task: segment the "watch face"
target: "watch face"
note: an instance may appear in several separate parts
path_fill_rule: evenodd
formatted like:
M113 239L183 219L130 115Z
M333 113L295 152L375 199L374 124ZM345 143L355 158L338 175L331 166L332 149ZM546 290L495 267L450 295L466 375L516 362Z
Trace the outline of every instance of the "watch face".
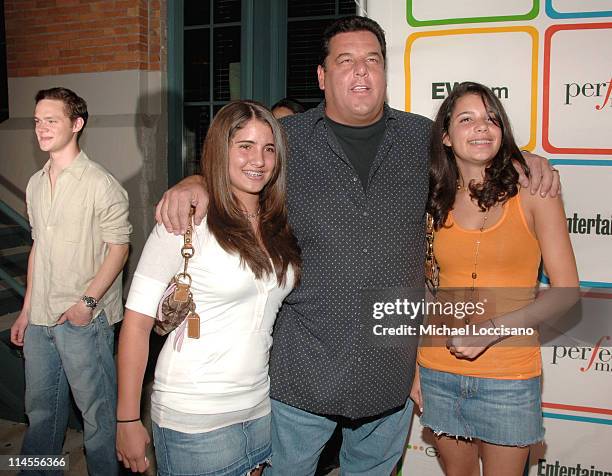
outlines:
M86 306L92 309L94 309L97 305L97 301L93 298L92 297L84 296L82 299Z

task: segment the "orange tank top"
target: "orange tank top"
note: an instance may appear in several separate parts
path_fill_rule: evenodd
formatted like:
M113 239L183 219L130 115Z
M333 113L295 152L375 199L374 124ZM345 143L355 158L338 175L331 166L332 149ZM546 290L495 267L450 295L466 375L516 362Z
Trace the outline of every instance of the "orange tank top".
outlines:
M440 288L472 288L476 241L480 240L477 263L477 288L486 288L484 292L495 300L487 304L487 318L495 317L524 306L533 300L541 257L538 241L528 227L520 202L520 192L504 204L502 216L498 222L485 231L464 229L454 222L451 212L449 213L445 226L435 233L434 252L440 267ZM474 360L456 359L444 345L433 345L424 338L418 353L418 363L422 366L440 371L479 377L505 379L526 379L541 375L541 358L537 333L532 336L512 336L490 347Z

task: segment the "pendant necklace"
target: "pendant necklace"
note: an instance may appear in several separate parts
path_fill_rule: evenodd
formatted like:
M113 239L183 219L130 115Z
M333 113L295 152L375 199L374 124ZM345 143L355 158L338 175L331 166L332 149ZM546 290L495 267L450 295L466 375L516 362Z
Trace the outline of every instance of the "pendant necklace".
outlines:
M475 243L475 245L473 271L471 274L472 282L471 291L474 292L476 280L478 276L477 271L479 252L481 241L482 235L484 231L488 217L489 209L484 212L482 223L479 229L479 235ZM467 190L467 186L466 188L458 178L456 185L457 191Z
M471 290L474 291L475 287L476 280L478 277L477 271L479 252L482 237L488 217L488 208L484 213L483 220L481 226L479 230L479 235L475 243L474 261L473 270L471 275L472 281L472 285Z
M475 242L474 261L473 266L473 270L471 274L472 281L471 292L471 302L479 302L479 294L476 290L476 281L478 277L477 271L479 254L480 246L482 237L488 217L488 209L484 214L482 223L479 229L479 233L478 237ZM470 318L466 317L465 322L466 326L470 324Z

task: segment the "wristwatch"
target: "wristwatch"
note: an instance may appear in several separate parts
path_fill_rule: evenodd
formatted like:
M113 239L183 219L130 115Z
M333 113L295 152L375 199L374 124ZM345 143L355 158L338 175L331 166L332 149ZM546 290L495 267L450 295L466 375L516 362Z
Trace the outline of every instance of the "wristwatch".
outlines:
M96 308L98 304L98 300L93 297L89 296L83 295L80 300L84 302L86 306L92 310Z

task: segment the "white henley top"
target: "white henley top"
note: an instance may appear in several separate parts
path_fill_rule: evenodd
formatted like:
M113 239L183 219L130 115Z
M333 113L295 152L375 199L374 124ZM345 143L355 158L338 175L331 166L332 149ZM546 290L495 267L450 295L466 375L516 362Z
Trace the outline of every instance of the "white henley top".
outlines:
M210 232L205 221L194 229L193 240L195 252L188 265L188 272L192 278L191 288L197 312L200 317L200 339L192 339L185 336L180 351L174 348L173 343L176 330L169 334L157 361L152 397L152 419L160 426L187 433L204 432L263 416L270 412L268 367L269 353L272 343L272 328L281 303L292 287L294 275L290 266L285 287L279 287L274 274L257 280L248 266L241 265L239 256L225 252ZM150 316L155 316L160 299L172 277L182 269L183 261L180 252L184 238L168 233L162 225L157 225L148 238L133 278L126 305L128 309Z

